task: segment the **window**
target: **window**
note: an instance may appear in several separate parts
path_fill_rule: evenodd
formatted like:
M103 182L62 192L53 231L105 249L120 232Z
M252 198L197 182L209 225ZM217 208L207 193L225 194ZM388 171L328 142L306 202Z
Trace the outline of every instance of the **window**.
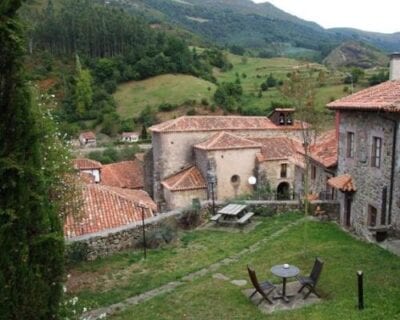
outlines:
M231 180L232 185L234 186L238 186L240 183L240 177L237 175L233 175L230 180Z
M347 132L347 147L346 154L348 158L354 158L354 132Z
M373 167L380 168L381 162L382 141L382 139L378 137L373 137L372 145L371 160L371 166Z
M286 178L287 176L287 164L285 163L283 164L281 164L281 168L280 177L282 178Z
M311 179L314 180L316 179L316 169L317 169L315 165L311 165Z
M376 226L377 214L377 210L374 206L370 205L368 205L368 225L372 227L375 226Z

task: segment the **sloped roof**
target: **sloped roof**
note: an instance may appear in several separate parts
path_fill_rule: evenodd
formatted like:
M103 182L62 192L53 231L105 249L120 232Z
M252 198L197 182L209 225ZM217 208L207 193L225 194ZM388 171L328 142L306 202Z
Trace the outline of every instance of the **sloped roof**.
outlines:
M141 221L142 215L142 210L136 206L141 201L153 209L156 206L149 196L144 192L140 194L125 194L126 190L119 190L109 187L96 184L88 184L82 186L82 211L79 217L74 217L73 212L67 215L64 227L64 233L67 238L98 232L126 225L132 223ZM149 218L153 216L153 210L144 210L145 218Z
M353 183L353 179L350 174L345 174L339 176L330 178L327 182L331 186L344 192L353 192L357 190L354 181Z
M338 143L337 137L335 128L331 130L327 131L322 134L316 139L316 143L311 146L310 147L311 158L320 163L327 168L337 165L338 157L337 151Z
M209 151L216 150L244 149L255 148L261 148L261 144L245 138L229 133L223 131L218 133L217 133L212 136L207 140L194 146L195 148Z
M125 161L104 165L101 172L101 184L111 186L123 188L135 189L144 188L144 174L143 163L136 159L132 161Z
M79 135L85 139L90 140L95 140L96 138L95 134L91 131L87 131L89 132L83 132Z
M163 186L171 191L183 191L201 189L206 189L206 183L198 168L195 166L191 166L165 179L162 183Z
M100 162L93 160L85 158L81 158L77 159L74 159L73 162L74 169L79 170L91 170L100 169L102 168L102 164Z
M328 104L327 107L331 109L341 109L364 110L383 110L389 112L400 112L400 80L391 80L363 90L343 98L339 99Z
M138 137L139 135L139 133L137 132L122 132L122 135L120 135L124 138L133 137L131 136Z
M150 131L155 132L183 132L206 131L253 130L275 130L277 129L282 130L282 126L275 125L269 118L265 117L232 116L184 116L155 125L149 128ZM285 127L285 130L302 129L301 122L295 121L294 125Z
M297 140L284 137L275 137L273 138L252 138L250 139L260 144L261 144L261 153L256 156L259 162L274 160L287 159L294 156L302 149L301 142Z

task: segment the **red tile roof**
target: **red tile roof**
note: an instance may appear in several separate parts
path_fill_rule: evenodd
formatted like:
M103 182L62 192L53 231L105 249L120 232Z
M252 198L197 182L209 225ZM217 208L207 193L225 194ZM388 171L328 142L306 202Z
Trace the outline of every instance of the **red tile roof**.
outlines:
M91 170L100 169L102 168L102 164L99 162L94 160L83 158L79 158L81 159L74 159L73 162L74 169L79 170Z
M337 165L338 157L337 153L338 143L337 139L336 130L332 129L323 133L316 139L316 143L310 146L310 150L311 156L314 160L320 163L327 168Z
M345 174L335 177L333 177L328 180L328 184L333 187L342 191L347 192L352 192L357 190L352 178L350 174Z
M139 189L144 187L144 174L143 163L136 159L132 161L125 161L104 165L101 172L101 179L100 183L104 185L112 186L116 187L134 189Z
M339 99L328 104L327 107L331 109L342 109L365 110L382 110L390 112L400 112L400 80L391 80L363 90L343 98Z
M257 158L259 162L274 160L287 159L294 156L300 151L302 147L301 142L296 140L284 137L278 137L274 138L252 138L250 139L262 145L260 154L258 154Z
M218 133L217 133L212 136L207 140L194 146L195 148L199 149L212 151L213 150L221 150L240 149L261 148L261 144L245 138L229 133L223 131Z
M124 190L119 192L112 188L96 184L82 185L82 195L83 199L82 212L79 217L74 217L73 213L68 214L64 226L64 233L67 238L98 232L126 225L135 222L141 221L142 210L136 206L141 201L150 204L152 201L148 195L126 195ZM149 218L153 216L153 210L145 210L145 218ZM155 207L155 203L152 203L151 207Z
M169 177L162 181L162 185L166 188L172 191L183 191L201 189L206 189L206 183L198 168L195 166L191 166Z
M151 127L148 129L153 132L187 132L200 131L245 130L283 130L282 126L275 125L269 118L265 117L230 116L183 116L176 119L170 120ZM302 124L296 120L294 125L285 127L284 130L302 129Z
M94 133L90 131L86 132L84 132L80 134L80 136L87 140L96 140L96 137Z

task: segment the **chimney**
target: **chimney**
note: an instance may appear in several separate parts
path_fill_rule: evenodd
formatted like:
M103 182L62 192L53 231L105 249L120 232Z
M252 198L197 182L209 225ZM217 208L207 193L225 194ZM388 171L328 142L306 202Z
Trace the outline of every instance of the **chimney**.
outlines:
M389 80L400 80L400 53L398 52L390 55L390 71Z

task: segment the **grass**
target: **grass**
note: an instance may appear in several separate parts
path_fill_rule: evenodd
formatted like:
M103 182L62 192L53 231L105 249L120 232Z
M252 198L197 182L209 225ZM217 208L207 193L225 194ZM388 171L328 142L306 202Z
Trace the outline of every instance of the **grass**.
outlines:
M141 256L141 252L134 251L115 255L111 257L81 264L69 270L71 275L70 282L82 282L77 289L69 293L73 296L78 296L81 305L87 307L96 307L103 306L118 302L133 295L139 294L180 278L188 273L197 271L209 265L227 257L245 248L280 229L287 224L300 218L297 214L283 215L279 219L264 218L259 226L249 234L235 234L205 230L199 230L183 233L177 245L167 249L151 250L146 261L137 259Z
M198 104L204 98L210 102L216 87L213 83L188 75L175 75L169 74L154 77L141 81L132 81L119 85L114 97L117 104L117 110L121 117L125 119L134 117L139 115L142 110L147 106L157 108L161 103L181 104L188 100L196 100Z
M323 303L295 311L283 312L268 316L261 314L255 306L250 303L239 288L226 281L214 279L209 275L183 285L172 292L152 299L144 303L132 307L111 318L116 319L143 319L378 319L400 319L400 306L397 301L400 296L400 288L397 284L400 274L400 259L379 247L355 239L331 223L307 222L307 250L305 256L303 249L305 224L301 222L279 237L274 238L264 244L254 253L247 253L240 260L215 271L234 279L248 279L245 267L247 263L252 264L262 277L270 278L274 283L280 283L280 279L273 277L269 269L273 265L285 262L297 265L303 273L308 273L316 256L322 257L326 262L319 285L319 290L323 297ZM186 274L200 269L222 259L237 253L301 217L297 214L289 214L276 217L260 218L261 223L253 232L242 234L200 230L182 233L180 242L175 246L158 250L151 250L146 261L140 260L141 252L126 253L89 263L84 263L71 270L72 274L78 274L85 279L93 278L95 283L72 293L79 296L81 306L105 306L146 291L180 278ZM359 312L356 308L356 270L363 270L365 275L365 311Z

